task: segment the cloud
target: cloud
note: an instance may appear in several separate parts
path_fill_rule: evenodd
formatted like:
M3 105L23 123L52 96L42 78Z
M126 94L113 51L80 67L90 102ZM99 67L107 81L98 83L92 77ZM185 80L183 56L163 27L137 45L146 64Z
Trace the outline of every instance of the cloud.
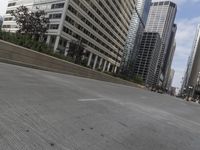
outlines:
M172 68L174 68L176 71L173 83L174 86L176 86L180 87L181 85L182 78L184 75L186 68L188 58L191 52L195 34L196 32L197 25L200 23L200 17L194 17L196 18L186 19L188 18L184 19L177 20L177 24L178 28L176 36L177 46L175 54L173 63Z

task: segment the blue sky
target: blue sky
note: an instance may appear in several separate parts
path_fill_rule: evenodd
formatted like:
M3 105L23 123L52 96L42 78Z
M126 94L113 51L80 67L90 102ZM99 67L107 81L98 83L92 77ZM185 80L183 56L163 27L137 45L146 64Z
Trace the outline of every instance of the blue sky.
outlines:
M172 68L174 68L176 72L174 78L173 85L177 87L180 87L182 78L184 76L184 72L186 68L187 60L191 50L197 25L198 24L200 23L200 10L199 12L200 4L200 0L170 0L172 1L176 3L177 3L178 9L176 20L176 24L178 25L178 29L176 37L177 45L177 46L173 62ZM0 15L4 15L7 4L7 0L0 0ZM155 1L160 1L158 0L152 0ZM162 1L164 0L159 0Z

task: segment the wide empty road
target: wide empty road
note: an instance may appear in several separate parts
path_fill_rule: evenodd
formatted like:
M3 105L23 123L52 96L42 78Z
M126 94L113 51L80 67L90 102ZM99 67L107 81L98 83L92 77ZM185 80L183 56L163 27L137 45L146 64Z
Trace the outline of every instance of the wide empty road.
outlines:
M0 149L3 150L200 150L200 105L182 101L182 100L165 95L158 94L132 87L87 79L49 72L0 63Z

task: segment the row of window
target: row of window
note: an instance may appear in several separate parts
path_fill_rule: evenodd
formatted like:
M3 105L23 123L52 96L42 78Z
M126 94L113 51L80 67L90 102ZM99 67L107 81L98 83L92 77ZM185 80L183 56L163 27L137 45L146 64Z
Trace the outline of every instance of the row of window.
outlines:
M123 23L125 26L128 32L128 28L124 23L122 19L121 19L119 15L120 13L119 12L117 13L116 11L110 3L109 0L105 0L106 3L110 8L115 15L118 19L119 21L120 19L121 23ZM126 35L126 32L123 30L122 30L125 35ZM114 3L116 4L115 1Z
M99 29L86 19L82 14L78 13L75 15L78 17L84 22L91 28L105 39L114 46L118 49L120 49L120 47L116 44L109 38L101 31L99 30L101 29ZM117 40L116 38L115 40L123 46L123 43L122 42ZM114 38L113 35L112 37Z
M6 14L10 14L14 11L12 10L8 10L7 9Z
M123 39L124 39L120 32L116 29L114 25L107 19L97 7L93 4L91 0L86 0L90 6L94 9L99 16L101 16L101 17L105 22L106 20L106 22L119 36ZM98 3L101 7L109 16L117 26L122 31L125 36L127 33L119 24L116 20L110 13L110 11L108 11L108 10L103 4L101 1L98 1ZM124 26L124 29L125 27L128 32L128 28L123 21L120 20L121 22Z
M93 39L97 42L99 43L106 48L117 55L117 52L115 51L101 40L94 35L89 31L83 27L79 24L74 21L73 19L68 16L66 16L66 21L67 21L72 25L76 27L78 28L76 29L78 29Z
M58 9L63 8L65 3L56 3L58 4L53 4L51 5L51 9Z
M78 0L74 0L75 3L85 12L97 23L101 25L101 23L104 29L106 28L104 24L90 11ZM108 23L105 19L107 18L103 18L110 26L125 42L125 39L117 29L110 23ZM76 15L78 11L76 10L70 5L74 10L73 14L74 12ZM106 30L110 33L108 34L114 34L108 29ZM100 14L100 11L96 12L98 13L99 12Z
M4 21L12 21L13 19L13 17L8 17L4 18Z
M131 14L132 16L134 6L132 5L130 1L129 2L131 5L131 7L128 7L129 6L130 6L127 1L122 0L118 0L118 1L123 8L123 9L126 13L129 19L131 20ZM126 8L124 5L125 3L127 7ZM122 1L123 1L123 2L122 3Z
M62 17L62 13L58 13L60 14L49 14L49 19L60 19Z
M8 7L15 6L16 4L16 2L12 2L14 3L10 3L9 2Z
M83 15L78 12L77 12L70 4L68 8L70 12L71 12L78 17L89 26L89 27L95 29L93 30L97 30L97 27L90 23ZM123 43L112 33L109 29L105 27L105 25L100 22L98 23L99 20L96 20L97 23L104 29L105 29L106 32L114 38L117 42L123 46ZM98 32L100 34L103 32ZM87 14L89 15L92 13ZM98 31L100 31L99 29Z
M15 25L3 25L2 28L17 28L17 26Z
M49 24L48 26L48 30L49 29L55 30L59 28L59 24Z
M116 60L119 64L121 62L116 58L112 56L100 48L96 46L96 45L91 42L87 40L83 37L82 37L78 34L77 34L68 28L64 26L63 28L63 32L64 32L72 36L78 40L83 42L82 43L86 44L96 50L108 57L114 60L115 62Z

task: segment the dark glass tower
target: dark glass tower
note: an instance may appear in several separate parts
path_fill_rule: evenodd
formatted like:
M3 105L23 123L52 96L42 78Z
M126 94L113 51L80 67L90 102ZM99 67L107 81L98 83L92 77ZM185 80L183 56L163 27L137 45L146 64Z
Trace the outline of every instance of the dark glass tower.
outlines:
M136 6L136 7L132 16L132 20L130 25L128 34L124 50L124 54L122 58L122 62L120 68L120 73L123 75L131 78L134 74L134 67L136 60L137 53L140 45L145 26L147 20L148 14L150 8L151 2L151 0L138 0Z

